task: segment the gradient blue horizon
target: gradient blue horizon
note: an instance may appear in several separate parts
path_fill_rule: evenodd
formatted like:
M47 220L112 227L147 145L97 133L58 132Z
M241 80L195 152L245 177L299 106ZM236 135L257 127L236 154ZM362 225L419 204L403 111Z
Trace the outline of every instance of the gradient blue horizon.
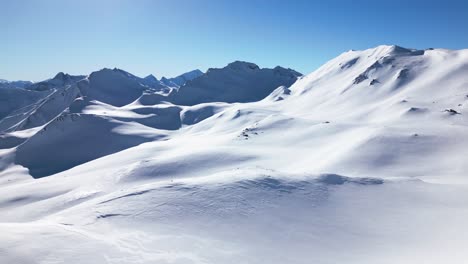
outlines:
M468 48L468 1L375 1L362 0L354 1L312 1L242 0L238 1L216 0L173 0L169 1L131 0L82 0L78 1L52 0L17 0L13 1L0 1L0 78L11 80L28 80L39 81L52 77L59 71L75 74L86 74L105 67L119 67L141 77L151 74L170 77L197 68L203 70L212 67L222 67L235 60L251 61L262 67L272 67L279 65L292 68L306 74L312 71L330 59L349 49L364 49L383 44L394 44L411 48L442 48L457 49Z

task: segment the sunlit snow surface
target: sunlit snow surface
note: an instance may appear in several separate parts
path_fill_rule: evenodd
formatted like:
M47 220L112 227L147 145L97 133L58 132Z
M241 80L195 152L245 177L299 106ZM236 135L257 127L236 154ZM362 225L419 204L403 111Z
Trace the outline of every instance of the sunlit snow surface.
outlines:
M0 149L0 263L331 263L466 263L468 239L468 110L468 52L443 50L414 51L392 46L380 46L374 49L344 53L289 87L280 87L262 101L249 103L209 102L192 106L181 106L168 103L155 105L141 104L141 98L123 106L94 101L67 112L40 129L27 129L2 135L1 144L19 146ZM36 170L36 179L30 176Z

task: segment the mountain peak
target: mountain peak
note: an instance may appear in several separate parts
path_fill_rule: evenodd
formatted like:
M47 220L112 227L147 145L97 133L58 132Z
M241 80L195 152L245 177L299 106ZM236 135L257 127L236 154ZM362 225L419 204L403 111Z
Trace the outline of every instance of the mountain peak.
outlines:
M101 75L110 76L115 75L115 74L124 76L134 80L137 79L142 79L124 70L117 68L109 69L111 68L103 68L103 69L91 73L90 76Z
M228 68L236 70L258 70L260 69L259 66L253 63L242 61L235 61L231 63L230 63L225 67Z
M387 56L410 56L423 55L425 51L416 49L401 47L403 46L393 45L380 45L376 47L368 49L368 51L370 51L373 53L382 55Z
M292 74L293 76L298 77L303 76L303 74L290 68L285 68L280 66L276 66L273 70L280 73Z
M193 70L187 73L194 73L198 74L202 74L204 73L200 70L198 69L194 69L196 70Z
M150 81L158 81L158 79L152 74L147 75L149 76L144 77L145 80Z
M226 102L230 103L237 102L252 102L261 100L270 94L272 91L281 86L288 87L294 83L301 74L292 70L283 68L279 66L273 69L265 68L260 69L256 64L242 61L235 61L222 68L212 68L208 70L206 74L187 83L171 94L173 103L184 105L192 105L209 102Z
M181 75L179 76L196 76L194 75L199 76L203 74L203 72L201 70L197 69L184 73Z
M190 71L173 78L169 78L163 77L161 78L161 82L168 86L175 87L179 87L192 80L204 74L203 73L203 72L198 69L197 69Z
M63 73L65 72L60 72L58 73L57 73L53 79L56 80L63 80L68 76L70 75Z

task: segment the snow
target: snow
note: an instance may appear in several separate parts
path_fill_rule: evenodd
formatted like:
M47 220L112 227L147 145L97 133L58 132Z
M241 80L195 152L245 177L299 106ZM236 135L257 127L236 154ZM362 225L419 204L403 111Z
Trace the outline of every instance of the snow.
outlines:
M45 91L48 95L24 107L18 109L12 112L0 122L0 131L8 132L13 131L27 129L44 125L64 111L80 94L78 87L74 83L74 85L63 88L59 90L55 89ZM8 97L8 101L15 101L10 99Z
M58 72L54 78L46 80L41 82L35 83L27 87L26 88L30 90L42 91L46 90L50 90L60 88L66 86L71 85L85 78L86 76L79 75L77 76L73 76L62 72Z
M33 83L30 81L21 81L23 80L15 81L9 81L2 79L0 79L0 88L19 88L23 89L28 87Z
M145 87L136 76L129 76L127 73L117 69L104 69L97 72L94 72L88 77L87 82L83 82L83 87L81 90L83 94L95 100L117 106L123 106L132 102L140 96L145 89Z
M1 100L5 102L0 106L0 132L9 132L36 127L44 125L67 109L78 113L94 101L116 107L149 105L153 105L165 102L177 103L181 100L192 100L191 97L198 96L208 93L215 94L219 87L219 77L232 75L230 71L231 66L217 70L218 74L213 77L209 75L204 82L207 88L202 91L195 90L189 86L192 81L204 74L197 70L185 73L170 80L177 83L175 87L171 87L158 80L152 75L142 78L136 76L117 68L111 69L106 68L92 73L88 76L73 76L61 72L51 79L33 84L26 89L18 89L0 88ZM155 128L168 129L178 129L183 122L177 117L182 107L163 108L159 107L152 107L152 113L148 112L150 107L141 110L133 109L129 111L144 111L148 114L139 118L138 122ZM238 75L232 84L246 90L258 85L261 78L265 79L264 73L274 70L264 69L253 74L247 72ZM262 80L262 90L271 91L279 85L291 84L293 79L285 78L272 81ZM229 98L221 94L216 98L226 101L233 101L246 100L236 96ZM175 90L183 83L182 92ZM207 98L203 101L211 102L213 98ZM255 95L260 99L268 94L263 93L260 97ZM118 120L131 121L122 117ZM15 144L2 144L10 146L15 146ZM282 70L274 69L275 73Z
M48 95L48 92L40 92L30 91L22 89L14 89L4 88L0 87L0 118L1 118L0 122L3 122L3 118L7 117L9 115L14 111L32 104L45 97Z
M144 126L138 125L131 123L122 123L94 115L72 114L63 114L51 122L40 131L26 141L17 148L15 159L15 163L28 168L30 174L34 177L44 177L100 157L106 155L152 140L160 138L165 134L156 137L156 132ZM62 146L66 146L72 150L69 151L59 151ZM43 154L46 151L47 155Z
M142 79L120 70L104 70L65 87L78 92L79 97L54 109L69 105L58 115L40 115L51 119L37 128L9 130L0 139L0 212L0 262L14 263L383 263L466 263L467 256L468 230L465 226L468 218L468 125L468 50L415 50L392 46L380 46L369 50L345 52L305 77L283 68L263 69L252 63L235 62L222 69L212 69L169 93L149 87ZM31 99L22 99L8 112L35 102ZM65 88L53 88L52 97Z
M220 69L209 69L206 74L194 79L170 94L170 101L176 104L183 105L193 105L203 103L220 101L229 103L236 102L249 102L261 100L270 94L273 90L282 85L289 86L296 81L301 74L290 69L286 69L279 67L272 69L261 69L255 64L246 62L236 61Z
M197 69L196 70L190 71L173 78L168 78L162 77L161 82L170 87L176 87L178 88L182 86L188 82L203 75L203 74L204 73Z

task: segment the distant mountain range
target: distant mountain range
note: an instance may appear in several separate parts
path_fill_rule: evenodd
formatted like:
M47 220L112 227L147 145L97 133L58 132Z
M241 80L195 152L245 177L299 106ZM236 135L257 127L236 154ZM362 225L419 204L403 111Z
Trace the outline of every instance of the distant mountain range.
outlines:
M56 74L56 76L47 80L34 83L30 81L11 81L0 79L0 88L4 87L13 88L26 88L32 90L46 90L59 87L76 82L88 76L85 75L80 75L74 76L61 72ZM139 78L141 82L149 86L159 86L176 87L180 87L188 81L200 76L204 73L197 69L192 71L185 73L173 78L169 78L163 77L159 80L153 75L151 74L143 78L136 77L134 78Z
M292 70L279 67L272 69L261 69L254 64L243 62L234 62L221 69L211 69L206 73L195 70L170 79L164 78L160 80L151 75L144 78L138 77L120 69L103 69L87 75L74 76L61 72L51 79L27 85L23 82L8 82L8 87L0 87L0 131L5 132L31 128L45 124L71 106L75 110L78 103L82 107L96 101L119 107L135 102L145 105L166 102L182 105L191 105L199 103L218 101L231 102L244 102L260 100L266 96L279 86L284 85L289 86L301 75Z

